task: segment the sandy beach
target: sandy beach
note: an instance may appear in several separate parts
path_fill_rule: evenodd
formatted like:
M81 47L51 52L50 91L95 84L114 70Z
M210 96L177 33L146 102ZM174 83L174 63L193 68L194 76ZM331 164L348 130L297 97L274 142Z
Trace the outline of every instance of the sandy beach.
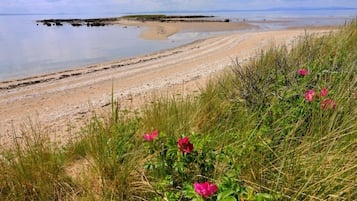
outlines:
M307 32L312 33L324 34L328 33L333 29L324 27L325 28L302 28L273 31L251 31L221 35L202 40L176 48L137 57L76 68L70 70L23 79L0 82L0 146L6 147L11 145L14 136L21 138L21 131L24 125L28 126L30 120L35 124L39 123L50 135L51 139L56 142L65 142L76 137L76 133L87 118L91 116L93 111L105 110L110 104L112 91L124 108L135 109L151 100L154 94L178 93L182 94L193 93L203 86L207 79L216 75L231 64L236 59L243 64L256 55L259 50L275 45L285 44L289 46L293 45L294 41ZM200 23L196 24L174 23L167 23L153 22L149 25L141 23L137 24L130 22L121 22L122 25L133 26L147 26L141 37L153 39L163 39L182 30L195 29L205 31L214 31L214 29L227 30L235 30L245 28L251 25L242 23L230 27L221 22L220 25Z

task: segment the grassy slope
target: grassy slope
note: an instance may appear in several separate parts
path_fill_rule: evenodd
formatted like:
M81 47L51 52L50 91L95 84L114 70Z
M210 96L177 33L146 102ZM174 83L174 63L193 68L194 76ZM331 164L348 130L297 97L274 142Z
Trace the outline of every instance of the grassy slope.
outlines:
M19 146L12 151L3 152L0 159L0 200L181 200L202 199L193 192L192 183L209 181L218 185L218 191L210 200L353 200L357 199L357 113L357 85L356 81L357 41L357 24L355 20L338 32L320 38L308 35L301 39L292 51L287 51L285 47L275 47L264 52L247 66L233 65L227 74L211 82L198 96L184 97L160 97L151 104L144 106L142 114L134 114L127 111L121 111L119 105L113 104L112 111L106 116L94 117L82 131L83 139L78 142L74 142L61 149L52 147L43 136L41 130L33 128L27 140L26 150ZM188 136L195 147L192 153L183 155L177 148L177 140L183 136ZM160 131L159 137L152 142L144 142L142 135L156 129ZM321 102L328 97L337 103L334 109L321 109ZM304 92L312 88L317 94L311 103L304 99ZM317 95L324 86L329 90L328 96L319 98ZM299 76L296 71L300 68L309 69L308 76Z

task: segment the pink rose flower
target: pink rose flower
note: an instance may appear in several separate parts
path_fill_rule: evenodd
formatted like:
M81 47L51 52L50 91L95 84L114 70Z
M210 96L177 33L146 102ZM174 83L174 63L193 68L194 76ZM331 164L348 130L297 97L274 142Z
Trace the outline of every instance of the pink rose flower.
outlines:
M312 101L314 96L315 96L315 91L313 90L307 90L304 95L305 99L309 102L311 102Z
M321 109L325 110L326 109L334 109L336 107L336 103L331 99L326 99L322 101L321 104Z
M194 189L197 194L205 198L207 198L211 196L216 193L218 189L216 184L210 184L209 182L199 183L195 182L194 185Z
M328 92L327 88L323 88L320 93L319 96L320 97L326 96L328 93Z
M306 69L298 69L298 74L302 76L306 76L308 74L308 70Z
M144 140L148 141L152 141L156 138L158 137L159 131L157 130L155 130L151 133L144 134L143 139L144 137Z
M184 137L178 140L178 147L181 152L186 153L191 153L193 150L193 144L191 143L190 142L188 137Z

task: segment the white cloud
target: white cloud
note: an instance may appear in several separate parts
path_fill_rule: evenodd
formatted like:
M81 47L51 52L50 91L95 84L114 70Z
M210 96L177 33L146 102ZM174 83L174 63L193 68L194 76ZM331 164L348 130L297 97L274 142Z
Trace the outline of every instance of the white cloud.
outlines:
M181 10L208 10L231 9L261 9L275 7L321 7L334 6L357 7L357 0L264 0L266 1L258 0L177 0L0 0L0 13L9 12L30 12L37 13L48 12L50 13L67 12L71 13L76 12L85 12L89 13L93 12L97 13L114 12L120 13L125 12L166 11Z
M357 7L357 0L264 0L266 1L258 0L193 0L112 0L115 2L128 9L133 11L154 10L208 10L231 9L265 9L275 7L321 7L336 6Z

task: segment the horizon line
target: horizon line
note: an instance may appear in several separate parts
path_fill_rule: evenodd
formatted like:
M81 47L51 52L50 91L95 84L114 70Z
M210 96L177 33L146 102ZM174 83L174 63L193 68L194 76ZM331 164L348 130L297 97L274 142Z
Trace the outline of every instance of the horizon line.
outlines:
M337 7L331 6L329 7L279 7L275 7L263 9L224 9L202 10L171 10L163 11L165 10L151 11L128 11L120 13L122 14L146 13L192 13L219 12L241 12L262 11L277 11L282 10L291 11L306 10L304 11L323 10L357 10L357 7ZM65 13L67 12L55 13L42 12L37 13L25 12L11 12L9 13L0 13L0 15L62 15L77 14L75 15L82 14L91 14L87 12L76 12L78 13L71 12ZM99 12L95 13L91 13L94 14L107 14L105 13L103 12ZM110 13L117 13L113 11L109 11L111 12L107 12L108 15Z

